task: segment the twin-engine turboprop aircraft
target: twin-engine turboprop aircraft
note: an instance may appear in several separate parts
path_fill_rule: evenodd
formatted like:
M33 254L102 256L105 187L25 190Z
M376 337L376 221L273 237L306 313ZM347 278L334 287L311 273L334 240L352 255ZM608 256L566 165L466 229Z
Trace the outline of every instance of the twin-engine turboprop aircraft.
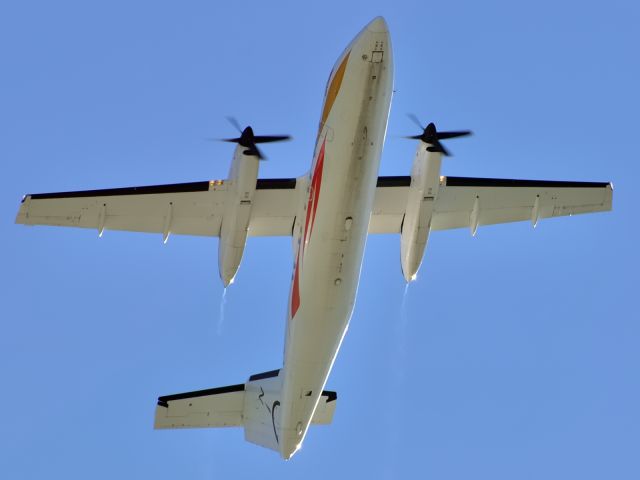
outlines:
M598 183L452 177L440 176L441 158L448 153L440 141L470 132L438 132L432 123L413 139L418 140L411 176L377 177L385 136L393 86L393 57L387 23L378 16L360 32L339 57L329 77L311 169L306 177L279 179L257 179L261 155L258 144L287 138L282 136L255 136L250 126L231 142L237 143L228 179L222 181L26 195L15 222L30 225L50 225L105 229L162 233L165 242L170 234L219 236L219 271L225 287L233 281L241 261L247 236L292 236L294 240L294 263L285 336L284 362L280 369L253 375L243 384L159 397L156 409L155 428L173 428L243 426L246 440L277 451L286 460L300 448L310 425L331 423L337 396L324 388L352 314L367 234L400 233L402 271L407 282L416 277L430 231L467 227L473 235L481 225L529 220L534 226L542 218L611 210L612 184Z

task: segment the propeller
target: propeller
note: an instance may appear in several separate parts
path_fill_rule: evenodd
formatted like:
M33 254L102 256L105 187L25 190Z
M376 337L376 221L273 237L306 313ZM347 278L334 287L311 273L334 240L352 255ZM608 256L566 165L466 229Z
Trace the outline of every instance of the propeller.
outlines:
M227 117L227 119L239 132L241 136L234 138L225 138L220 140L225 142L236 143L246 148L243 153L246 155L256 156L261 160L267 159L258 148L256 144L283 141L291 139L291 137L287 135L277 135L261 136L255 135L251 126L242 129L236 119L232 117Z
M418 118L412 114L407 115L419 128L423 130L422 134L418 135L404 137L404 138L411 139L420 140L428 144L427 151L434 152L439 152L447 156L451 155L449 151L441 144L440 140L455 138L470 135L472 132L468 130L458 131L438 132L434 123L430 123L424 128Z

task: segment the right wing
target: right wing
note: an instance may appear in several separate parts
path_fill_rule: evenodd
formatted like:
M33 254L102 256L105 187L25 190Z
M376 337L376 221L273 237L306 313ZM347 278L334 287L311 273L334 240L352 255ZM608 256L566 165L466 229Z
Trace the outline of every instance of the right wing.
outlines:
M223 181L209 181L164 185L25 195L16 218L16 223L30 225L44 225L89 228L96 229L101 233L103 229L161 233L168 229L173 234L209 236L219 236L228 185ZM294 178L284 179L258 179L252 207L249 236L270 236L291 235L302 182Z
M612 184L604 182L574 182L452 177L441 177L438 193L435 202L431 226L431 230L441 230L470 227L472 214L477 203L478 226L529 220L535 223L538 219L612 210ZM375 197L370 226L369 233L400 233L406 208L411 176L399 176L397 177L379 177Z

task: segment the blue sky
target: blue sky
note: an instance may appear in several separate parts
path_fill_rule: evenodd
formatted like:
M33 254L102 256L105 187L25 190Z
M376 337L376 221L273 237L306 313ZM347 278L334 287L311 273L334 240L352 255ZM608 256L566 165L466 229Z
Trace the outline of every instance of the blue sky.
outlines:
M638 58L640 7L633 1L583 2L541 0L534 2L262 2L6 2L0 8L0 160L0 200L2 332L0 336L0 396L4 417L0 431L0 477L5 478L246 478L407 477L450 479L603 478L634 479L640 477L640 406L637 220L639 75ZM474 239L467 230L433 233L418 280L406 292L400 269L398 236L369 237L353 320L327 386L340 394L332 426L313 428L296 458L285 464L276 454L244 442L241 430L153 431L152 424L157 395L243 382L250 374L281 366L284 324L292 260L289 238L250 239L236 282L228 291L221 319L222 286L217 274L217 239L174 237L164 246L160 236L107 231L101 240L91 231L13 225L22 194L225 178L233 147L204 139L234 134L224 115L233 115L262 134L290 133L295 141L264 147L270 161L261 163L261 177L295 177L308 170L326 78L337 56L363 25L376 15L385 15L391 31L395 60L395 90L381 174L408 174L415 145L396 136L416 133L405 115L410 112L445 129L473 129L475 136L447 143L455 156L444 161L443 174L454 175L614 182L614 212L542 221L534 232L528 223L481 228Z

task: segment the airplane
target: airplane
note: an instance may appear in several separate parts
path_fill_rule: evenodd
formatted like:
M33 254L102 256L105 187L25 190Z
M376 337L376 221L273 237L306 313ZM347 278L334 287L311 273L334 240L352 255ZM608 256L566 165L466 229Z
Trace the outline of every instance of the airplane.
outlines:
M284 459L290 459L301 447L311 424L331 424L338 394L324 389L351 318L368 234L400 234L401 270L407 283L416 278L431 231L468 228L474 236L479 226L528 220L535 227L539 219L612 210L613 186L608 182L547 181L441 176L442 157L449 154L442 141L467 135L470 131L438 131L432 122L410 138L418 141L410 176L378 176L393 91L393 55L388 26L381 16L366 25L339 56L328 78L311 167L307 175L296 178L258 178L259 163L264 156L257 145L289 139L284 135L258 136L250 126L242 129L239 137L224 140L237 144L227 179L201 182L25 195L15 222L27 225L51 225L96 229L100 237L105 229L158 233L165 243L171 234L219 237L218 258L220 276L225 287L233 282L240 265L248 236L284 236L293 238L293 269L286 322L284 358L280 368L250 376L245 383L158 397L154 428L243 427L246 440L277 452Z

